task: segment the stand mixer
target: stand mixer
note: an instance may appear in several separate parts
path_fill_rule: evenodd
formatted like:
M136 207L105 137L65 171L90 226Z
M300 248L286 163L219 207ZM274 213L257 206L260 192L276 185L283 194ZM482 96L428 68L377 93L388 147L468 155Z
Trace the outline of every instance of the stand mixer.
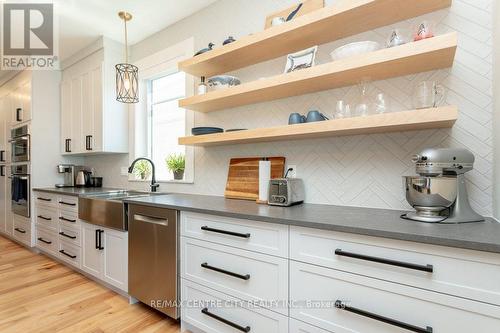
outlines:
M416 210L400 216L403 218L416 221L434 223L456 223L479 222L484 221L484 218L475 212L470 205L467 194L464 174L473 169L474 155L466 149L448 148L450 149L427 149L414 156L412 160L416 165L416 171L419 176L403 176L407 202Z

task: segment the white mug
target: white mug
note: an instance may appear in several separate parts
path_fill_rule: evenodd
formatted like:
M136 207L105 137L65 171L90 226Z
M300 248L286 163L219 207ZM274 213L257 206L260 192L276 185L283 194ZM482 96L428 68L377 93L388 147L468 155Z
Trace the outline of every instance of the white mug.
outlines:
M280 25L286 22L285 18L281 17L274 17L271 22L271 25L274 26Z

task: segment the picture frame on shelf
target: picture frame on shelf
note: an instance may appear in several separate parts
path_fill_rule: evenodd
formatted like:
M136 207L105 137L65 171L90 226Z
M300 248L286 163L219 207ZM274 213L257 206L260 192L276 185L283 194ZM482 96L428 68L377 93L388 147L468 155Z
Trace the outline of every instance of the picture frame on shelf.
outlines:
M316 54L318 49L317 45L310 48L300 51L287 55L287 60L285 68L284 73L290 73L290 72L306 68L314 67L315 63Z

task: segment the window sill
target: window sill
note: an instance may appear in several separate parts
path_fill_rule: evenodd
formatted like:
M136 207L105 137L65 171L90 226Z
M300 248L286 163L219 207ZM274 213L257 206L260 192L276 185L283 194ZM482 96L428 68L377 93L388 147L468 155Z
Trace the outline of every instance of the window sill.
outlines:
M184 180L160 180L162 181L157 181L158 184L194 184L194 181ZM140 183L151 183L151 180L145 180L130 179L127 181L131 182Z

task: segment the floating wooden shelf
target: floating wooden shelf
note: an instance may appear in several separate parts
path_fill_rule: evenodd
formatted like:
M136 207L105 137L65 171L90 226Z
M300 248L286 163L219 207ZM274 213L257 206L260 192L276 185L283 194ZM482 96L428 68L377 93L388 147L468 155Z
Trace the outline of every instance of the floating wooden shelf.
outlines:
M198 76L210 76L227 72L265 61L315 45L319 45L404 20L451 6L452 0L345 0L336 5L330 6L296 18L289 22L245 37L237 41L206 53L186 60L179 63L179 70Z
M207 112L304 94L356 84L363 78L378 80L444 68L452 66L457 46L457 32L448 34L391 48L382 49L377 51L320 65L243 84L222 90L209 92L205 94L193 96L179 101L179 107L202 112Z
M415 110L383 114L332 120L319 122L248 130L196 136L183 137L179 138L179 145L203 146L238 144L315 138L338 136L417 130L452 127L458 116L458 110L456 106L446 106L438 108Z

